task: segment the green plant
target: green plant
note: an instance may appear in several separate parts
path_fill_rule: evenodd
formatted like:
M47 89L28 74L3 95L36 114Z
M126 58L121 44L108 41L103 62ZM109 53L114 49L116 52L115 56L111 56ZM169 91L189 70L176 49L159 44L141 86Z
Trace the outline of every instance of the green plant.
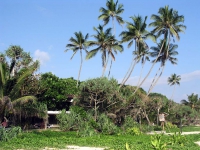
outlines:
M163 137L163 134L157 134L153 136L151 136L151 144L153 148L153 149L158 150L165 150L166 148L166 146L167 144L163 142L161 138Z
M118 130L116 125L104 114L101 114L99 117L97 122L98 124L99 129L97 129L105 134L113 134L117 133Z
M177 128L177 125L175 125L170 122L166 122L166 127L170 129L175 128Z
M9 129L7 128L1 128L0 131L0 141L8 141L13 138L14 138L19 134L21 133L21 127L14 127L10 128Z
M126 130L128 129L136 126L137 128L139 126L137 122L134 121L132 117L128 116L125 118L125 120L123 126L122 125L123 130L127 131Z
M138 127L131 127L133 128L128 128L127 131L128 134L134 135L138 136L138 135L142 134L142 133Z
M179 146L184 146L185 141L186 143L186 139L183 135L182 136L180 132L177 133L176 131L174 134L170 136L170 140L169 144L173 145L176 144L181 145Z

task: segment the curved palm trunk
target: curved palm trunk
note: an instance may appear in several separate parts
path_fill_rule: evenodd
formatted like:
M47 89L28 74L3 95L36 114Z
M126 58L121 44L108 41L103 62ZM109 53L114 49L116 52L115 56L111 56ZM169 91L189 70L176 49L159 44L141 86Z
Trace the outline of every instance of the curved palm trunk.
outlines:
M130 77L133 71L135 66L137 63L136 59L135 61L128 75L128 76L121 85L122 87Z
M141 86L150 74L154 66L155 65L158 58L161 53L164 43L164 40L161 47L161 48L157 57L149 71L143 80L139 85L138 87L137 85L137 87L133 94L135 94L139 88L140 86L141 88Z
M153 85L149 91L147 95L148 96L153 89L157 83L162 74L164 70L165 66L164 67L163 65L162 70L160 74Z
M82 57L82 50L80 50L81 60L81 62L78 76L77 83L77 87L78 87L80 75L82 67L83 60Z
M133 59L130 66L123 79L120 86L121 87L123 86L122 82L123 84L128 74L131 70L132 67L134 63L134 57Z
M147 93L149 93L150 90L153 86L155 82L157 76L162 66L160 66L153 79L151 84Z
M112 64L112 60L111 58L110 70L109 68L108 79L111 71Z
M143 71L145 62L142 64L142 66L139 79L137 85L138 86L140 82Z
M108 57L105 63L104 64L103 68L102 77L104 76L105 70L106 70L109 58L109 54ZM105 57L105 59L106 59L106 58Z
M130 71L128 70L127 74L125 76L120 86L120 89L126 82L129 78L133 71L135 66L137 62L136 58L135 59L133 58L133 60L131 65L132 67L129 68L130 69ZM136 45L136 41L135 41L135 51L137 47L137 45ZM134 61L134 64L133 64L133 61ZM130 73L128 74L128 72ZM126 77L128 75L128 77ZM135 60L135 61L134 60ZM132 65L133 64L133 65Z

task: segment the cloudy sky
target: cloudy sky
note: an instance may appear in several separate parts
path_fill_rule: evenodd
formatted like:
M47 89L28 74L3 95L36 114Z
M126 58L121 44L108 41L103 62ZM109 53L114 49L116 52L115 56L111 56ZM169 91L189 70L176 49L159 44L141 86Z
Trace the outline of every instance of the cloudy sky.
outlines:
M64 78L73 77L77 79L80 63L80 56L78 52L71 61L72 51L65 53L66 46L69 42L70 37L74 36L74 32L81 31L85 36L88 32L91 35L95 34L93 27L96 27L103 22L97 18L100 15L99 8L106 6L106 0L41 0L14 0L0 0L0 52L4 52L10 45L20 45L25 51L29 52L34 59L40 60L41 65L39 72L43 73L47 72L51 72L60 77ZM191 0L193 1L183 0L179 1L169 0L165 1L157 0L150 1L144 0L119 0L124 6L125 11L122 15L123 19L130 22L130 16L140 15L143 16L148 16L147 22L148 24L152 21L150 18L152 14L157 14L159 8L167 5L171 8L178 10L179 15L185 15L185 20L184 25L188 26L185 32L180 34L181 40L174 43L178 45L179 54L177 57L178 61L178 65L174 65L167 63L161 78L152 92L162 93L170 99L173 92L173 87L170 87L167 82L167 78L174 73L181 76L180 86L177 86L173 99L178 102L183 99L187 99L187 95L194 93L200 95L200 46L199 42L200 26L199 8L200 2L199 0ZM135 47L127 48L126 42L124 45L124 52L116 55L116 60L113 64L111 72L111 76L118 80L120 82L122 80L128 69L132 59L132 52ZM101 55L97 54L95 58L83 62L83 65L80 80L84 80L101 76L102 70ZM141 64L138 64L127 83L131 85L136 85L139 78L141 68ZM159 66L158 63L142 87L147 91ZM115 21L116 27L116 35L118 40L120 40L119 35L122 31L126 29L126 26L121 27ZM144 68L143 78L153 64L147 63ZM155 45L152 41L147 41L150 47ZM112 27L111 23L104 28ZM147 29L150 31L153 29L148 27ZM88 40L92 40L91 36ZM106 76L108 73L107 69Z

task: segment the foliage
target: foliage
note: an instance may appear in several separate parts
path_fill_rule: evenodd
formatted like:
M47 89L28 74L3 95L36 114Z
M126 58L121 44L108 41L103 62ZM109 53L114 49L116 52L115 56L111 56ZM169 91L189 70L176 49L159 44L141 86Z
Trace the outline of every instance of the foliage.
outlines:
M16 137L17 135L21 133L21 127L14 127L10 128L0 128L0 141L7 141L11 140L11 139Z
M126 131L127 130L134 127L138 127L138 123L135 122L132 117L128 116L127 116L124 121L124 124L122 125L122 129Z
M101 114L98 118L97 123L99 127L99 128L98 130L105 134L111 134L109 135L117 133L118 130L116 125L103 113L104 114Z
M166 148L166 142L165 144L162 140L163 134L157 134L153 136L151 136L151 142L153 149L158 150L165 150Z
M76 112L72 110L74 109L70 109L70 114L66 114L66 110L62 110L62 112L56 116L59 122L60 129L64 131L75 130L77 130L81 123L83 121L81 115Z
M86 146L97 147L105 147L108 149L121 150L125 149L126 142L128 144L130 149L139 150L152 150L153 148L151 145L151 136L149 135L143 134L138 136L126 135L98 135L83 137L77 137L77 133L72 131L68 132L55 131L49 130L45 130L47 131L37 131L23 132L16 137L18 138L12 139L6 142L4 141L0 142L1 148L3 150L24 149L28 149L35 150L47 148L62 149L66 149L67 144L68 145ZM199 133L194 135L186 135L185 137L187 141L184 145L183 147L178 144L170 145L170 144L166 146L167 149L186 150L190 149L195 150L193 149L197 150L200 149L198 145L193 142L196 142L200 137ZM162 140L163 143L169 143L170 141L170 136L168 135L163 135Z
M44 90L43 93L38 96L39 97L39 101L46 103L49 110L61 110L65 108L68 109L69 101L67 100L69 96L72 96L77 93L76 82L77 81L72 78L69 78L65 79L57 77L58 76L51 74L53 73L48 72L41 75L40 82L41 86Z
M137 136L141 134L142 134L142 133L138 127L132 127L134 128L129 128L127 129L127 133L132 135Z
M98 111L100 113L105 112L111 109L119 102L117 98L116 98L118 95L118 85L117 80L116 80L112 78L110 79L103 77L104 78L100 78L90 79L82 83L81 84L79 88L79 92L76 97L77 97L75 100L75 104L84 108L85 109L90 110L94 110L94 115L96 121L98 119L97 114Z
M181 146L185 146L184 145L186 141L186 138L182 135L181 134L179 131L178 133L176 132L170 136L170 143L168 144L173 144L171 145L177 144Z

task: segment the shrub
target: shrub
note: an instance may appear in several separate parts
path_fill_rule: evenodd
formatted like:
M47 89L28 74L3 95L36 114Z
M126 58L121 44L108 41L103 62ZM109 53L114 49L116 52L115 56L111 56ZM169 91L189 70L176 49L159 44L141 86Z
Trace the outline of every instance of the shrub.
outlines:
M135 136L136 135L141 135L142 133L138 127L132 127L134 128L129 128L127 129L127 133Z
M21 134L21 127L14 127L10 128L1 128L0 131L0 141L8 141L13 138L15 138L20 132Z
M134 127L138 127L140 125L138 123L134 121L132 117L128 116L125 118L125 119L124 123L122 127L125 132L126 130Z
M79 128L79 124L82 124L80 123L86 119L83 117L86 117L86 113L82 108L78 108L77 106L75 107L70 108L70 114L66 114L66 111L65 110L61 110L63 111L58 115L57 116L58 122L59 120L60 129L64 131L73 130L77 130Z
M104 133L105 134L113 134L117 133L118 129L116 125L104 114L101 114L98 119L97 123L99 128L98 130Z

